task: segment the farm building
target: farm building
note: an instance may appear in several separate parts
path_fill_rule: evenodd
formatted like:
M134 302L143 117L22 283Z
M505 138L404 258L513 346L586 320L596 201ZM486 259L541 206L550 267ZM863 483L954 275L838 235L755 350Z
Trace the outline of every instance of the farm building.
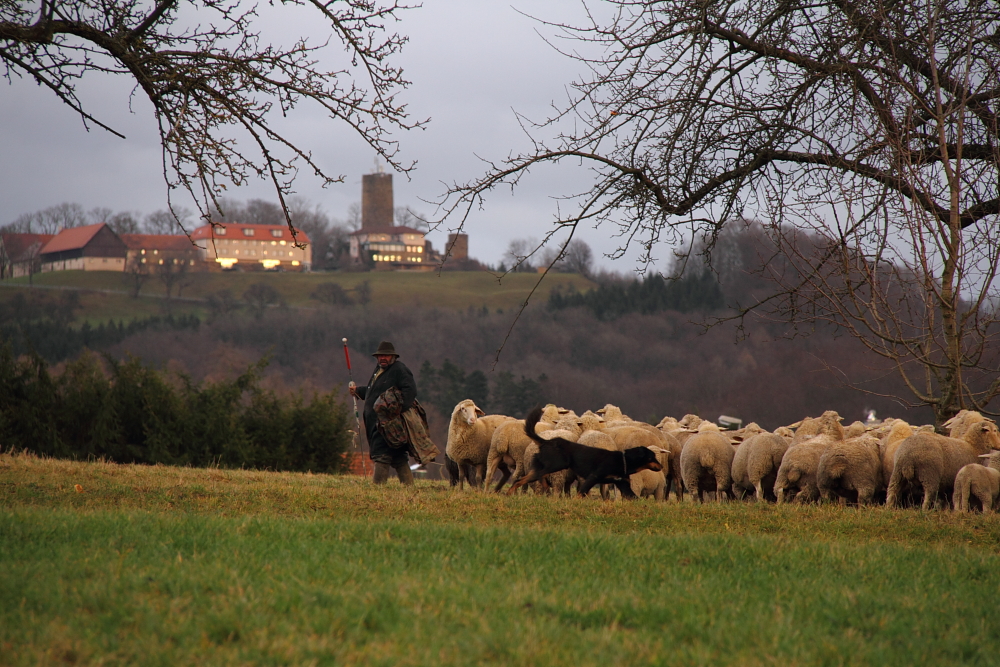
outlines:
M40 257L41 249L55 236L50 234L13 233L2 233L0 237L0 279L27 276L41 271L41 261Z
M105 271L124 271L128 247L104 222L79 227L64 229L49 240L40 250L40 267L42 272L65 270Z

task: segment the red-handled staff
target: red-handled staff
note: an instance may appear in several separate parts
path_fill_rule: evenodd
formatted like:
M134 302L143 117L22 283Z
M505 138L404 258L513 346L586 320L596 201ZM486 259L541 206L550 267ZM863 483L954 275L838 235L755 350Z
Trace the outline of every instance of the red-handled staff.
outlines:
M357 430L355 434L355 447L361 451L362 457L363 474L367 477L367 468L362 447L358 447L360 435L360 418L357 403L357 396L352 393L354 408L354 412L356 419ZM345 357L349 373L350 383L351 388L355 386L348 349L348 343L347 338L343 338L344 349Z

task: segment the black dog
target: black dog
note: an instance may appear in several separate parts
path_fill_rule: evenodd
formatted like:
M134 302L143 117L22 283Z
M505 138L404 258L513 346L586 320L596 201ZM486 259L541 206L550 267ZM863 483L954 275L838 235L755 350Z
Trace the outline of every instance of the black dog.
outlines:
M541 417L542 408L535 408L526 418L525 433L539 445L539 452L530 462L531 471L509 488L508 495L525 484L540 480L546 475L567 469L572 470L580 480L578 489L581 496L585 496L594 485L601 484L614 484L625 498L635 498L628 476L645 469L656 471L662 470L653 451L645 447L630 448L622 452L605 450L579 444L560 437L545 440L537 435L535 428Z

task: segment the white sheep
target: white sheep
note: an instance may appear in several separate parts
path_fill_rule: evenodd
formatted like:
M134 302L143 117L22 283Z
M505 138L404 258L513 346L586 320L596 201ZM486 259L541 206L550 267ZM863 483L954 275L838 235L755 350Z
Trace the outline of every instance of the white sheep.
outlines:
M883 479L883 486L888 488L894 465L895 453L901 443L914 434L914 430L907 422L897 419L890 425L886 434L882 437L880 445L881 451Z
M471 486L478 486L481 480L485 480L486 466L493 433L500 424L513 418L502 415L487 415L470 399L465 399L457 404L453 410L449 426L446 453L460 468L459 489L464 489L464 482L468 481ZM468 479L467 466L474 466L479 479Z
M912 491L923 490L922 510L929 511L941 494L947 503L952 500L956 475L963 466L977 462L979 456L1000 448L1000 435L995 424L987 420L975 423L966 430L961 440L927 432L918 432L903 441L895 453L894 466L887 492L887 504L891 507L899 506L905 495Z
M862 436L835 442L823 452L819 460L817 471L817 486L822 497L826 500L831 500L835 496L860 505L871 504L874 500L875 494L883 488L883 479L879 439L869 435Z
M787 500L793 500L800 503L818 500L819 496L816 475L820 458L825 450L834 443L840 441L831 435L819 435L790 446L786 451L779 466L774 487L777 504L781 504Z
M984 514L991 513L1000 498L1000 470L978 464L969 464L961 468L955 478L953 498L953 504L956 511L971 512L970 500L976 499L981 507Z
M972 411L963 409L943 424L944 427L949 428L949 437L958 439L962 438L969 428L978 423L984 421L992 421L976 411Z
M798 444L819 435L826 435L836 440L844 440L844 427L839 423L842 419L836 411L826 411L818 418L812 418L808 417L795 425L795 436L792 444Z
M487 463L485 479L487 484L492 483L497 470L503 471L502 479L495 485L494 490L499 491L508 481L514 483L527 472L523 466L525 449L533 442L524 432L524 420L509 420L498 425L493 434L487 458Z
M670 452L662 448L649 447L656 453L657 460L663 468L663 471L642 470L630 476L630 485L633 492L639 497L652 497L658 501L664 501L666 497L667 478L669 463Z
M734 454L734 450L728 438L720 432L717 426L710 422L702 422L699 426L699 431L688 439L682 450L680 460L681 475L685 486L701 503L705 491L716 491L716 501L722 502L725 495L732 495L731 465Z
M790 445L790 440L777 434L764 432L750 437L741 444L734 455L732 466L733 491L737 498L742 498L751 492L757 500L776 500L773 491L782 459Z

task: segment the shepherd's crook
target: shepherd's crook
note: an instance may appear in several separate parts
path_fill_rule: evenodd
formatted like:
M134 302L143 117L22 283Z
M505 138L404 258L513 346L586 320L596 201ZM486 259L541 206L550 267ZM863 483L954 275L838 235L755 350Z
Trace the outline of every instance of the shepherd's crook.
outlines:
M355 447L361 452L362 456L363 475L367 477L367 468L362 447L358 446L360 435L360 419L357 406L357 399L356 395L352 394L354 406L354 412L356 419L356 431L354 436L355 440ZM350 383L354 386L353 376L349 354L347 338L343 338L345 357L349 373Z

